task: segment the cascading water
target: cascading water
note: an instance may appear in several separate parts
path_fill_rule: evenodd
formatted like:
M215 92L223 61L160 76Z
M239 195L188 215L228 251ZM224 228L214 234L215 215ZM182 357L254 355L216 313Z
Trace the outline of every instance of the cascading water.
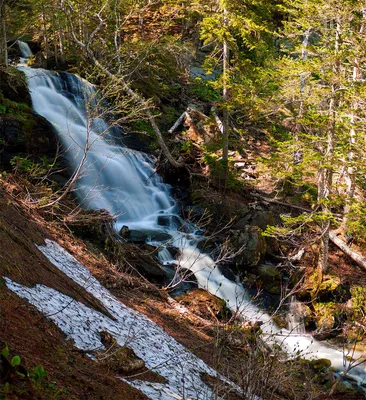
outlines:
M252 304L243 286L224 277L216 266L211 257L200 252L197 247L199 237L197 227L182 220L177 214L177 207L169 188L154 171L152 160L145 154L115 145L109 138L109 126L94 113L96 98L93 86L78 76L66 73L56 73L45 70L20 67L26 74L35 111L50 121L54 126L61 138L71 167L76 170L82 165L80 176L77 182L77 194L80 201L84 206L94 209L105 209L116 216L116 231L126 224L130 228L147 232L151 243L161 244L154 233L163 232L171 236L170 245L179 248L181 255L179 261L173 260L168 250L162 247L158 254L163 263L173 262L194 273L200 287L225 300L232 311L240 313L243 319L263 322L261 329L266 337L266 341L279 344L291 354L297 354L301 351L303 357L312 358L316 357L330 359L334 367L341 371L347 370L349 363L341 352L317 341L301 332L293 333L285 329L279 329L269 316ZM365 378L365 367L360 366L353 369L350 374L361 383ZM26 44L20 46L22 52ZM184 225L184 233L180 229ZM25 51L24 56L30 56Z
M299 334L302 335L306 333L304 322L304 318L302 314L301 302L297 301L295 296L291 296L290 301L289 307L289 311L287 315L288 329L291 333Z

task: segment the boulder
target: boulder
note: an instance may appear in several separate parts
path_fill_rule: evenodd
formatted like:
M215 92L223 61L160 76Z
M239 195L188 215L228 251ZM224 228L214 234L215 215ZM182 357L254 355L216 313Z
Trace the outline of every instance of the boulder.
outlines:
M164 268L160 265L155 256L156 252L156 248L152 246L145 244L140 244L137 246L128 242L127 244L124 244L123 249L121 256L123 261L127 261L129 263L126 266L127 269L132 267L136 270L148 280L160 286L166 285L166 284L169 279L168 275Z
M226 306L225 301L213 295L202 289L195 289L191 290L187 293L180 295L175 298L178 302L186 306L194 313L202 318L211 320L214 317L221 321L229 319L232 315L230 310Z
M147 234L143 232L136 230L130 230L127 226L123 226L120 231L119 233L121 237L122 237L128 241L134 243L145 243L147 239Z
M233 234L231 240L230 239L231 246L235 251L239 251L239 254L235 257L235 261L238 266L255 266L259 264L264 258L266 251L266 243L264 238L262 235L262 231L259 227L255 226L246 225L242 230L232 232Z
M261 208L254 209L249 209L237 220L233 226L234 229L243 229L246 225L256 226L260 228L263 232L269 226L274 226L279 223L279 219L272 211ZM269 237L264 237L267 245L267 252L271 254L275 254L279 251L279 246L278 242L275 238Z
M281 294L281 274L275 266L268 264L263 264L258 267L257 271L259 276L259 280L260 280L262 284L262 288L272 294Z
M327 276L322 282L319 287L317 295L317 301L326 303L329 302L344 303L348 301L352 296L350 290L350 285L346 283L341 283L340 277L334 276Z
M172 236L164 231L154 230L141 230L129 229L128 226L123 226L119 233L120 236L128 241L133 243L140 244L144 243L148 240L159 242L166 242L172 239Z
M324 340L336 336L342 329L343 325L342 316L342 312L341 308L336 304L331 302L329 303L315 303L314 305L316 326L317 328L314 334L314 337L320 340Z

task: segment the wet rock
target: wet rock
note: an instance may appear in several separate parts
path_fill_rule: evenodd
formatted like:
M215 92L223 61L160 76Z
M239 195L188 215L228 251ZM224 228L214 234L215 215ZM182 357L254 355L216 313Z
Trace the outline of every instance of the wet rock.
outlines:
M259 276L259 279L262 283L262 288L272 294L281 294L281 274L275 266L268 264L263 264L258 267L257 271Z
M230 310L226 306L225 301L213 295L202 289L193 289L187 293L180 295L175 298L178 302L186 306L194 313L202 318L212 320L213 317L221 321L229 319L232 315Z
M161 226L168 227L174 226L178 228L181 227L179 226L185 223L179 219L176 215L162 215L157 217L157 224Z
M149 240L159 242L166 242L172 239L171 235L163 231L151 230L145 230L141 231L139 230L129 229L128 226L123 226L118 234L129 242L138 244L142 244Z
M120 231L119 234L122 238L126 239L130 242L137 243L145 243L147 239L147 234L137 230L130 230L127 226L123 226Z
M255 226L246 225L243 230L237 231L233 231L233 235L230 242L233 249L241 252L235 258L235 262L239 265L250 266L254 266L259 264L264 258L266 251L266 243L264 238L262 235L262 231L259 227Z
M171 240L172 238L172 236L166 232L163 231L147 230L143 232L147 235L148 240L165 243Z

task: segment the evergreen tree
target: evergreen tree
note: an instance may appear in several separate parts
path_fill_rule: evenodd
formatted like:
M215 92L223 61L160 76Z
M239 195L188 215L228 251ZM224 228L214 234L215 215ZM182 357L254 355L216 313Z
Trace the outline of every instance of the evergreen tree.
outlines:
M279 84L279 91L276 100L282 104L282 114L288 126L292 128L293 135L287 146L288 155L297 151L301 152L303 159L291 164L288 156L288 167L293 179L296 175L303 181L305 174L317 179L317 197L315 207L322 211L317 216L320 228L320 242L318 266L322 272L326 272L331 222L335 220L332 211L340 209L341 204L346 204L344 211L348 214L354 201L355 187L360 166L355 155L355 143L359 143L358 152L365 154L361 144L365 118L363 107L365 96L365 88L360 62L366 58L366 48L364 44L364 20L363 7L358 1L350 0L340 2L333 0L310 1L286 0L282 10L290 15L281 33L282 50L283 55L275 72L274 78ZM347 187L344 191L345 179L348 180Z

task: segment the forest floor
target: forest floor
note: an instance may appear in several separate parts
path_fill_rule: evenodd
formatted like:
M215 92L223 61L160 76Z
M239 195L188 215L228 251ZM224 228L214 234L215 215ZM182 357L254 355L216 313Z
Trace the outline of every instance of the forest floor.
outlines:
M179 342L211 366L235 377L240 382L245 356L245 346L239 346L231 339L236 330L235 323L231 329L208 312L204 317L197 315L195 311L183 306L147 281L117 269L88 242L75 237L62 224L49 221L32 209L25 209L1 189L0 194L0 219L1 223L0 242L0 275L30 287L40 283L57 290L108 316L108 312L99 302L51 264L35 246L44 243L45 238L55 240L87 267L98 280L126 305L145 314ZM29 399L143 399L147 397L123 381L106 366L92 360L74 346L56 326L33 306L10 291L1 279L0 292L1 304L0 311L1 349L8 345L11 356L20 355L22 365L29 373L40 364L48 373L47 377L39 381L13 375L5 394L8 398ZM304 399L308 398L303 386L304 380L311 383L314 393L322 393L322 385L314 379L314 374L308 365L285 365L274 390L272 398ZM241 199L235 194L231 200L233 204ZM342 257L334 259L334 265L343 266L339 262ZM359 274L357 280L366 279L365 274ZM151 376L147 373L145 379L150 380ZM342 268L346 274L347 268Z

